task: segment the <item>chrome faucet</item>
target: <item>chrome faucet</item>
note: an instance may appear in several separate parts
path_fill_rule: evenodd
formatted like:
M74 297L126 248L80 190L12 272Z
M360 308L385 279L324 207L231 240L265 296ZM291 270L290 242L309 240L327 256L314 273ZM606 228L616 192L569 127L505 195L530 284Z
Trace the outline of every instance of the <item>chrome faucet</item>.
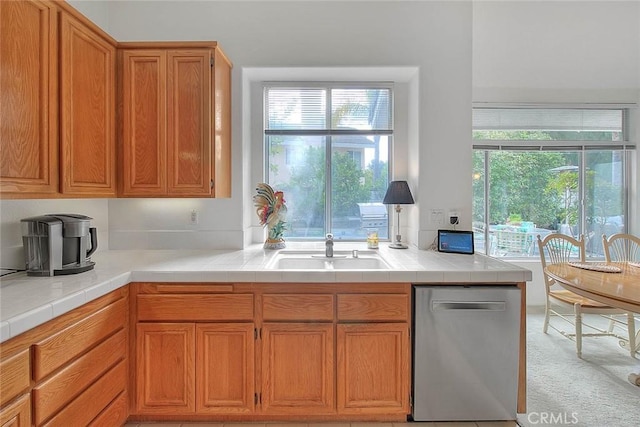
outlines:
M326 235L325 244L325 256L328 257L333 257L333 244L334 244L333 240L333 236L330 232Z

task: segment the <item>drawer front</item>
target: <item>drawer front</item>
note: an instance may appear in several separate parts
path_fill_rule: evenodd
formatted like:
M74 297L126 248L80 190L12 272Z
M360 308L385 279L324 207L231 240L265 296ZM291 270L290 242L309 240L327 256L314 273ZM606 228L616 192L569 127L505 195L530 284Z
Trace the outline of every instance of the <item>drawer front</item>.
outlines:
M15 355L0 362L0 405L3 405L28 389L30 382L29 350L27 349Z
M16 401L0 410L0 426L5 427L24 427L31 426L31 403L29 393L16 400Z
M120 360L125 359L126 337L125 332L121 330L86 354L82 356L43 383L34 388L33 392L35 421L39 425L65 405L70 399L95 382L102 374L106 370Z
M334 317L334 296L329 294L265 294L262 298L263 319L266 321L302 321L306 320L325 321L332 321Z
M122 392L100 415L89 424L89 427L107 427L120 426L124 425L128 417L127 398L127 392Z
M127 378L126 375L126 365L125 361L121 361L115 366L56 415L43 425L51 427L58 426L86 426L104 410L119 394L125 390Z
M138 321L216 321L220 320L231 321L239 321L243 320L252 321L254 316L254 300L252 294L228 294L224 295L212 294L166 295L148 295L144 294L137 297L137 311Z
M155 294L159 293L172 294L188 294L195 293L199 294L210 293L233 293L234 289L233 284L192 283L136 283L138 292L142 294Z
M409 311L409 295L403 294L337 294L338 316L338 321L400 321L405 322L409 320L408 309Z
M34 379L38 381L69 361L81 354L118 330L124 327L127 317L127 308L125 300L119 300L88 317L74 324L54 335L34 345Z

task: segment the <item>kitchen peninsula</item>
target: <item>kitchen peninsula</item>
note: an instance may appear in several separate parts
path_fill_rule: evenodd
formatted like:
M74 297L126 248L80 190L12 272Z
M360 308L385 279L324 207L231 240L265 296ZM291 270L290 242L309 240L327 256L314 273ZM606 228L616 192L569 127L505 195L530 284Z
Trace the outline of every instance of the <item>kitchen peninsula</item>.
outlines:
M411 369L411 284L518 285L521 290L521 309L524 313L525 283L531 279L531 271L482 255L460 255L418 250L393 251L381 245L378 254L391 268L371 270L287 270L270 268L279 251L266 251L257 245L243 250L194 251L105 251L94 254L95 270L76 275L36 278L20 273L3 278L1 285L1 343L3 373L15 366L13 377L2 376L2 417L8 410L34 417L34 425L63 422L111 426L125 420L350 420L404 421L410 413ZM521 332L518 412L525 410L525 336ZM362 244L336 244L336 251L351 254L353 249L365 252ZM293 244L287 250L322 250L323 244ZM292 348L301 348L301 361L289 356ZM366 369L378 369L373 382L369 382ZM13 389L4 384L14 378L23 379ZM290 372L304 375L297 382ZM375 345L376 357L366 350ZM78 374L84 381L70 381ZM291 387L291 381L305 386ZM526 330L522 315L521 331Z

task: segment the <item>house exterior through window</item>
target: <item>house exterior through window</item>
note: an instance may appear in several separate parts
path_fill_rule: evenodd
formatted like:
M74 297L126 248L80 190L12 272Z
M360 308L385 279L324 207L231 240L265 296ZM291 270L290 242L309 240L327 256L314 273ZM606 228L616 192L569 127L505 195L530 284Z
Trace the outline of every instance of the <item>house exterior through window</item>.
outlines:
M601 238L603 234L625 233L627 229L627 200L629 152L636 147L628 142L625 130L626 109L620 108L558 108L548 107L488 108L473 109L473 229L477 251L493 256L506 257L539 257L536 237L558 232L576 237L585 236L588 257L598 258L603 256Z
M388 209L382 202L389 180L390 155L393 136L393 85L377 83L264 83L264 135L266 180L275 189L284 191L288 209L285 237L289 240L304 240L323 239L327 233L332 233L337 240L365 240L368 229L375 227L381 239L389 237ZM362 212L376 212L378 216L374 222Z

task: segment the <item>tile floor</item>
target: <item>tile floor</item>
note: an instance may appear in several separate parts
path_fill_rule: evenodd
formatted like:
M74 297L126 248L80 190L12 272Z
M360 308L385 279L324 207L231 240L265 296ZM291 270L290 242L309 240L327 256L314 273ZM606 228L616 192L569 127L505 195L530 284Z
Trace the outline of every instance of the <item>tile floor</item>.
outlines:
M123 427L519 427L515 421L482 421L480 422L422 422L400 423L387 423L383 422L377 423L369 422L347 423L245 423L187 423L174 422L156 423L142 422L144 423L130 422Z

